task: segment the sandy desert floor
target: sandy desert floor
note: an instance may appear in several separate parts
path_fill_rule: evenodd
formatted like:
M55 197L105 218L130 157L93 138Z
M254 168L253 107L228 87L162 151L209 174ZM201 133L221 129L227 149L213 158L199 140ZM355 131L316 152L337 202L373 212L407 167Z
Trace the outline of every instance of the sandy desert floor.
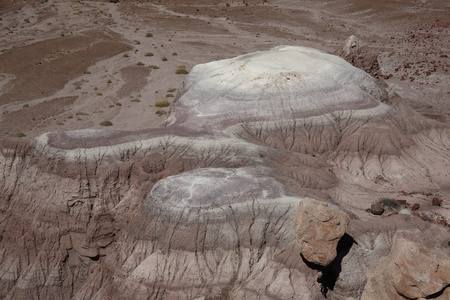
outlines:
M157 127L165 118L156 114L155 102L165 98L172 102L186 75L174 73L181 64L188 70L197 64L270 48L277 45L295 45L310 46L331 52L342 46L345 39L354 34L379 55L379 61L389 89L408 99L412 107L427 117L446 122L450 119L450 60L448 56L450 47L449 10L447 1L385 1L374 3L370 1L335 1L329 2L303 1L294 7L290 1L188 1L170 1L122 1L118 3L86 1L35 1L32 5L27 2L7 1L2 4L0 43L0 136L26 135L29 139L48 131L102 127L98 123L111 120L113 129L132 130Z

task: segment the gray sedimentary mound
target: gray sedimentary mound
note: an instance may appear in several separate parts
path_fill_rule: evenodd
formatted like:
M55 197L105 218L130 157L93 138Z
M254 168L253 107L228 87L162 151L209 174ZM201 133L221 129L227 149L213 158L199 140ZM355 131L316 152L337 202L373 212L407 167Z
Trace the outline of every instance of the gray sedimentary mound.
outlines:
M420 244L401 238L397 238L394 242L388 256L374 271L366 286L362 295L362 300L389 299L419 299L417 298L449 299L450 294L448 290L450 283L450 258L442 254L430 250Z
M344 234L350 220L350 217L344 212L330 207L325 203L309 198L305 198L298 206L294 221L294 227L297 237L297 241L300 247L301 254L310 262L323 266L329 265L336 257L337 253L336 248L340 239Z

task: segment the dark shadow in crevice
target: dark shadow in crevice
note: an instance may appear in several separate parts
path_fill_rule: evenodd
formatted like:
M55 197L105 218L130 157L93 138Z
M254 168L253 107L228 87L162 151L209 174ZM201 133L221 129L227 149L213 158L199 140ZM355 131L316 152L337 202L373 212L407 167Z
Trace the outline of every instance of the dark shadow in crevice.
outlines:
M448 285L438 292L431 295L429 295L426 297L424 298L427 299L434 299L442 295L444 292L446 288L450 288L450 284Z
M317 281L321 286L321 292L327 299L327 294L329 290L333 290L342 268L341 264L343 259L349 252L353 244L357 244L355 240L349 235L345 233L338 243L337 248L337 255L335 259L327 266L323 266L307 261L301 253L300 255L303 261L309 268L322 272Z

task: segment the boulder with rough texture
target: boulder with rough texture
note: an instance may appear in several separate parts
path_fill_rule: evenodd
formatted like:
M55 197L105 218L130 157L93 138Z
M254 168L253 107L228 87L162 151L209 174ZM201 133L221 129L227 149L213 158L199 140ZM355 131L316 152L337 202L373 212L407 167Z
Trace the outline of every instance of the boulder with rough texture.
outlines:
M370 208L370 212L375 215L379 215L383 214L384 210L384 206L382 204L378 203L374 204L372 204Z
M381 75L380 68L378 61L378 55L372 51L368 49L366 45L359 40L355 35L351 35L345 42L343 47L335 52L334 54L344 59L348 62L357 67L363 70L377 79Z
M300 246L303 257L310 262L323 266L329 265L335 258L337 254L336 248L340 239L344 234L350 220L349 215L344 212L328 207L328 204L310 198L306 198L299 204L294 221L294 227L297 237L297 242Z
M433 295L433 299L447 299L448 293L446 289L450 283L450 259L444 255L429 250L425 247L419 244L402 238L398 238L394 242L389 255L375 270L371 278L369 279L362 295L362 300L383 299L409 299L426 298Z

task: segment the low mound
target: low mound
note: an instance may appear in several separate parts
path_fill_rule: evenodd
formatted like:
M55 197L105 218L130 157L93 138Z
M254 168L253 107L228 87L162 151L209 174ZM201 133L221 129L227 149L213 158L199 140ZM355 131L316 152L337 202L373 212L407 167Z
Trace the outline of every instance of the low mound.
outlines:
M222 129L238 124L257 122L277 122L281 120L294 120L326 116L335 112L342 113L350 112L353 118L381 115L390 109L383 102L387 97L386 92L373 77L338 57L312 48L288 46L280 46L267 51L252 53L234 58L212 62L195 66L185 80L180 98L176 101L174 111L168 122L171 126L134 132L110 132L106 135L100 131L59 132L47 134L37 139L39 143L52 148L62 149L107 147L126 143L133 148L134 144L168 135L218 138L228 134ZM328 118L319 118L321 122L329 122Z
M240 120L272 120L282 118L297 118L323 115L339 110L364 110L373 109L369 114L379 113L383 102L386 98L385 91L374 78L338 57L312 48L288 46L280 46L267 51L263 51L240 56L235 58L217 61L198 65L193 68L184 85L184 93L178 101L176 113L186 112L187 118L198 123L199 118L209 123L209 118L228 123L233 123Z

